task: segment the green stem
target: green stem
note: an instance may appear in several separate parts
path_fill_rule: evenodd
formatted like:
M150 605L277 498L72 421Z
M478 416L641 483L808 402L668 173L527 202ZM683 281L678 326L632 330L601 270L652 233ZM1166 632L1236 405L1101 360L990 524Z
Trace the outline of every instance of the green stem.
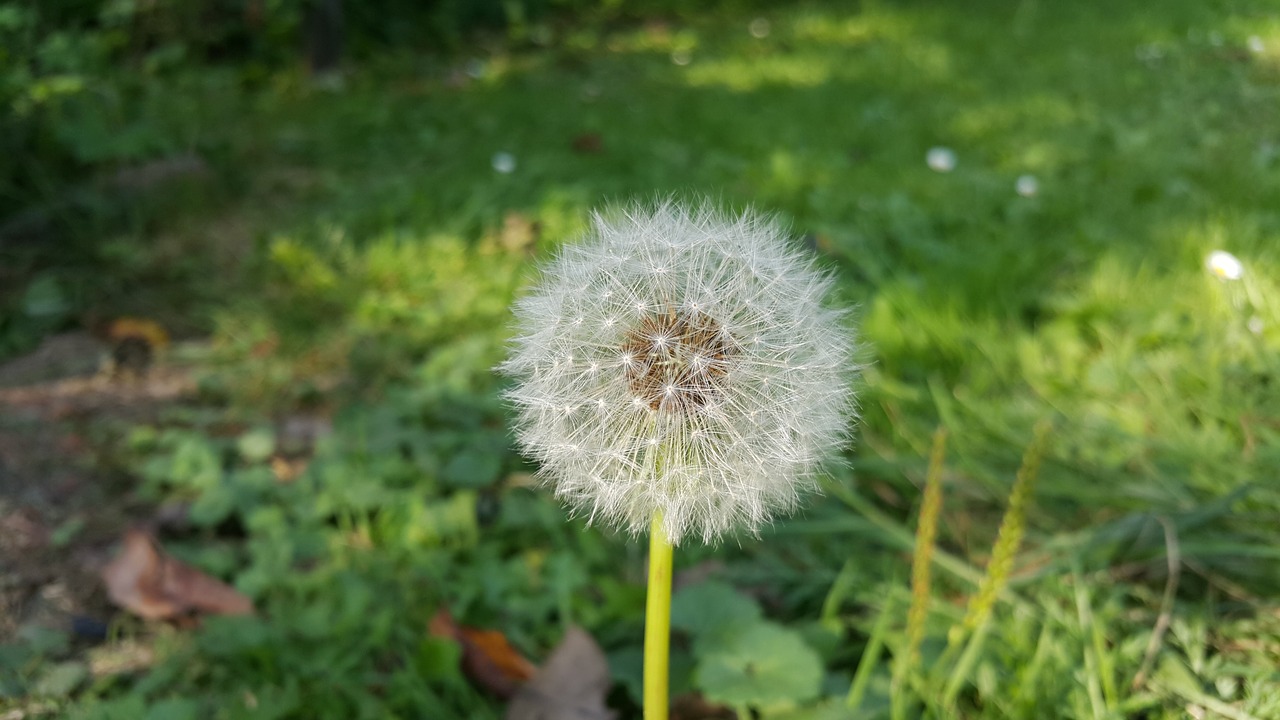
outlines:
M662 517L660 512L656 512L653 518L651 530L645 632L643 683L643 720L667 720L669 701L668 694L669 664L670 616L673 550L662 527Z

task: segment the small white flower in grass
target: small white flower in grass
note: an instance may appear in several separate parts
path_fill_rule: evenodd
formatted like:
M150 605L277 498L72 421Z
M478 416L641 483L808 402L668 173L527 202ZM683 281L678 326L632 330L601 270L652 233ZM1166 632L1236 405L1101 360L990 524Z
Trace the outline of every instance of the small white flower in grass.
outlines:
M507 394L517 413L517 439L527 455L541 463L541 475L567 504L593 519L637 534L647 529L656 512L672 544L692 535L708 543L739 525L754 532L777 513L791 509L826 457L847 442L853 416L854 336L844 313L825 304L833 280L789 241L777 222L750 212L730 217L707 207L691 210L669 202L650 208L633 207L610 217L596 215L588 235L544 267L542 279L515 308L517 335L502 370L518 382ZM598 408L595 412L557 413L547 409L566 405ZM584 360L573 365L558 361L567 351ZM581 448L577 453L559 452L566 444Z
M1244 269L1241 261L1235 256L1228 252L1219 250L1211 253L1206 260L1206 267L1213 275L1225 280L1239 280L1243 275Z
M491 161L491 165L496 172L503 174L511 174L516 168L517 161L514 155L508 152L498 152L493 155Z
M926 155L926 162L929 168L937 172L944 173L952 171L956 166L957 160L954 151L946 147L938 146L929 149Z

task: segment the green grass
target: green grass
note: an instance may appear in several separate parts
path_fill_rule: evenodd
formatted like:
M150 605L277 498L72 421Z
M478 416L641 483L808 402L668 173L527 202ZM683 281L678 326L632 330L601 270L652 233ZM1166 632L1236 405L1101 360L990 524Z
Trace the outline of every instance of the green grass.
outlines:
M634 196L703 193L778 213L815 241L859 314L866 365L858 443L824 495L756 540L677 552L677 569L721 558L726 578L822 658L821 698L755 707L765 717L888 717L891 702L925 718L1183 718L1194 704L1212 718L1280 718L1280 391L1280 134L1280 18L1266 2L1050 3L1030 2L809 4L767 10L768 37L748 34L751 13L698 16L686 24L567 30L550 48L483 51L483 74L460 85L449 79L466 61L403 54L357 65L339 91L320 90L292 71L250 85L225 68L178 77L143 110L179 144L204 150L233 191L115 233L138 278L162 277L135 297L106 278L90 294L107 309L162 317L178 306L190 327L215 329L211 393L250 426L303 404L337 407L335 434L300 481L284 486L263 479L264 467L186 416L161 431L137 431L126 454L145 498L184 497L196 502L198 532L177 545L257 598L262 615L171 636L123 619L117 632L159 642L171 658L139 678L98 679L64 700L83 717L267 717L499 717L502 705L470 688L425 626L442 602L468 624L500 629L531 657L543 658L570 622L585 625L611 655L621 687L634 687L643 608L641 547L566 519L551 500L502 479L525 468L507 448L493 365L502 357L506 307L529 274L530 250L501 230L510 212L539 224L539 258L582 228L589 208ZM958 661L947 640L979 584L1033 426L1053 421L1016 561L975 650ZM918 660L891 684L898 653L914 656L907 620L913 527L933 431L941 424L949 435L934 576ZM673 685L726 696L687 669L716 656L714 642L694 633L694 643L676 643ZM1234 283L1207 274L1205 255L1229 249L1247 269ZM28 659L0 690L28 691L46 664ZM939 144L957 153L954 172L931 172L924 153ZM575 136L599 133L602 153L574 152ZM514 172L495 173L490 160L499 151L515 155ZM178 265L185 248L222 271ZM1034 198L1014 192L1023 173L1040 181ZM857 670L859 712L843 708ZM1250 34L1265 41L1262 54L1245 49ZM1163 613L1169 630L1150 641Z

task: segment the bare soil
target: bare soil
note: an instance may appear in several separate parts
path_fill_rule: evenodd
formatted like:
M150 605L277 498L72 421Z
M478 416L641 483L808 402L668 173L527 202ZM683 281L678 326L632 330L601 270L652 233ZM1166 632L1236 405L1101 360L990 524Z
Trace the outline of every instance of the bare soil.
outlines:
M158 362L143 372L125 375L110 371L110 348L84 332L52 336L31 354L0 364L0 644L12 638L19 628L30 624L67 629L104 623L111 613L98 575L125 529L146 519L152 510L133 498L132 480L109 462L113 443L128 426L155 418L160 410L195 393L189 372Z

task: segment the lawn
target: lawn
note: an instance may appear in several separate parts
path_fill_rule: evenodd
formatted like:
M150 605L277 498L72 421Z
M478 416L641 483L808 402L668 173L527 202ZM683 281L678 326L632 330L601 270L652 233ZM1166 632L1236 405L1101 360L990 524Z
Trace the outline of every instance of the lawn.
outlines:
M0 653L0 718L502 718L507 703L459 665L460 644L439 626L443 608L462 626L500 632L517 653L540 665L570 627L584 627L609 658L611 708L638 718L645 564L644 543L567 516L512 448L499 375L513 302L559 245L576 241L594 208L635 198L700 197L778 215L838 278L839 301L853 307L861 347L857 441L796 516L714 547L679 546L672 683L681 718L1280 718L1280 24L1270 2L980 3L904 2L749 4L627 22L559 22L445 54L403 49L359 55L341 77L315 81L297 66L200 65L102 81L119 90L67 105L58 126L108 161L195 154L202 171L128 199L127 210L86 215L55 198L45 208L84 253L0 243L0 344L16 355L52 331L119 315L155 319L177 338L157 364L190 374L193 390L144 416L78 425L104 484L44 518L56 530L49 557L117 542L127 523L150 522L165 549L251 597L256 615L148 623L107 604L101 588L83 589L81 613L108 624L104 639L16 617ZM915 543L926 484L941 501L923 515L937 542ZM1219 249L1240 259L1240 274L1205 265ZM285 448L301 426L302 449Z

